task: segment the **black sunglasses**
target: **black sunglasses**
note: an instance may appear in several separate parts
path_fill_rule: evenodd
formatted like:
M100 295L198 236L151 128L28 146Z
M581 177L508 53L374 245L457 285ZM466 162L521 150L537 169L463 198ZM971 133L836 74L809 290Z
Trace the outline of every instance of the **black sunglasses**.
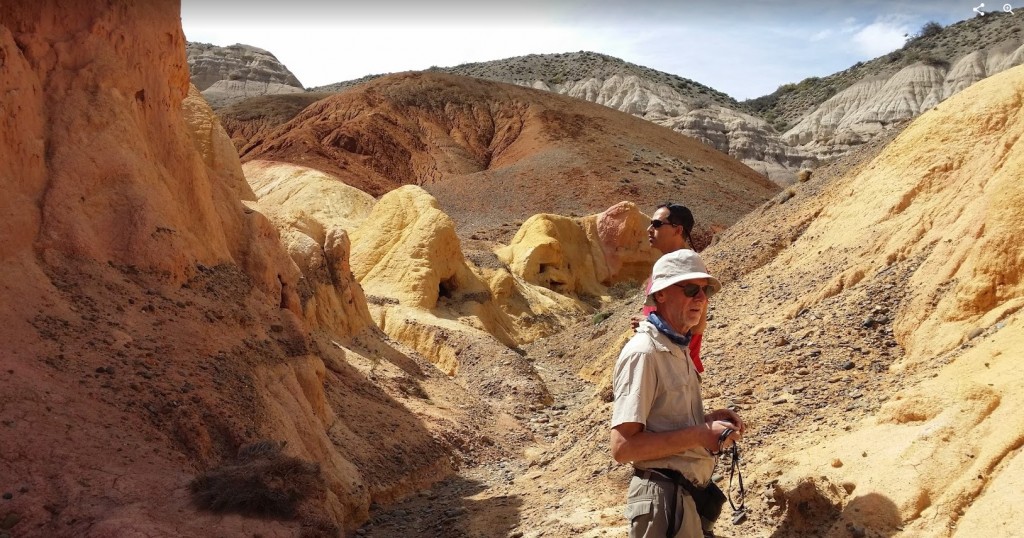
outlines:
M670 222L657 219L652 219L650 223L650 227L657 229L664 225L675 226L679 226L678 224L674 224Z
M681 288L685 296L689 298L696 297L699 292L703 290L706 297L710 299L716 292L715 287L709 284L703 286L693 283L687 283L683 284L674 284L674 286Z

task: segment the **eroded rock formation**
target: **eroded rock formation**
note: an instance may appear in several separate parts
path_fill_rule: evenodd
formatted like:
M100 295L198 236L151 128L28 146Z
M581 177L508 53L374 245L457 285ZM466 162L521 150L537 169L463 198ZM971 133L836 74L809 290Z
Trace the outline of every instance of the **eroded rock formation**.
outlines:
M864 79L834 96L810 113L783 135L783 140L790 145L821 158L826 158L844 154L852 147L863 143L877 135L883 130L912 119L979 81L1024 62L1024 45L1008 43L998 47L975 51L959 59L951 65L916 63L888 76L876 76Z
M520 404L548 401L547 392L529 363L512 351L521 344L551 333L559 327L559 322L586 310L574 298L543 292L515 279L504 270L487 270L471 267L465 259L452 220L439 209L436 200L419 187L404 186L383 196L359 228L352 232L352 268L367 294L374 320L385 333L430 357L441 370L476 386L490 382L486 396L511 400ZM487 382L489 376L499 381ZM484 375L496 371L498 375Z
M386 502L448 474L460 458L457 446L470 447L469 428L483 427L490 410L415 354L403 352L371 328L361 331L358 316L341 325L318 320L303 282L314 281L358 310L358 286L345 267L344 235L325 233L321 243L330 279L314 279L323 266L295 264L272 222L257 209L225 132L190 84L176 3L110 1L90 3L6 3L0 6L0 90L5 95L0 123L0 214L0 285L5 299L0 314L2 389L0 393L0 440L5 452L0 471L12 495L3 500L3 532L19 536L252 536L289 536L316 529L330 534L364 521L371 501ZM312 496L296 498L272 519L208 513L193 504L189 483L199 474L233 465L243 447L282 446L286 456L314 462ZM364 427L383 421L388 431Z
M728 224L775 193L778 187L747 167L697 141L623 113L577 99L476 79L431 73L413 73L382 77L357 88L313 102L275 129L264 125L252 130L260 133L241 148L242 160L277 160L318 169L376 197L404 184L420 185L436 198L463 231L491 234L496 227L512 222L519 224L537 212L569 215L582 211L595 214L626 198L647 209L667 200L680 201L695 209L699 231ZM228 121L244 131L245 122Z
M250 97L272 94L293 93L304 93L304 88L297 78L270 52L256 47L240 44L222 47L204 43L188 42L186 48L187 59L190 69L192 82L202 93L205 99L215 108L221 108Z
M778 133L765 121L752 115L703 99L686 96L671 85L659 83L633 75L615 75L604 79L587 79L552 85L539 80L509 80L509 82L584 99L635 115L699 140L733 157L775 181L783 184L789 182L797 169L815 165L816 157L802 149L789 147L781 141Z
M535 215L526 221L518 231L509 245L498 250L497 254L513 273L526 281L563 294L599 296L606 294L605 286L628 281L641 282L646 278L654 262L660 254L649 246L646 231L649 220L632 202L622 202L601 213L578 219L548 214Z

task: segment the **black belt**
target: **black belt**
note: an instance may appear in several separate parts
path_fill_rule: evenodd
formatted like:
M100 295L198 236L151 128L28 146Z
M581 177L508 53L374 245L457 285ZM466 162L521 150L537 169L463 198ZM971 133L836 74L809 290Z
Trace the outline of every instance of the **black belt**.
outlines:
M642 469L634 468L634 475L644 479L665 480L669 481L678 486L680 486L692 495L705 489L697 486L678 471L670 469L657 468L653 469Z
M714 482L710 482L704 487L697 486L679 472L671 469L634 469L634 476L644 479L667 481L678 487L675 491L682 489L692 498L701 518L710 522L717 521L727 497ZM674 518L674 503L672 518Z

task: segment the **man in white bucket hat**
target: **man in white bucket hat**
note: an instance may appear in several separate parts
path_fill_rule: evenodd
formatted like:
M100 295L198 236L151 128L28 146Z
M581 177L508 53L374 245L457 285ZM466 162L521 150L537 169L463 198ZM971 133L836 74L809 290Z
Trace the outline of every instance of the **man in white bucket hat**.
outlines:
M611 451L617 463L633 462L634 474L628 490L626 514L630 526L629 537L654 537L700 538L703 534L701 516L713 520L718 514L699 513L698 505L714 504L704 498L715 464L714 456L739 439L744 429L743 422L735 412L723 408L705 414L700 393L700 376L689 356L689 331L699 323L708 299L721 289L721 283L710 274L700 256L692 250L686 249L665 254L654 265L647 302L657 306L657 310L640 323L635 334L622 349L613 372L614 403L612 420Z

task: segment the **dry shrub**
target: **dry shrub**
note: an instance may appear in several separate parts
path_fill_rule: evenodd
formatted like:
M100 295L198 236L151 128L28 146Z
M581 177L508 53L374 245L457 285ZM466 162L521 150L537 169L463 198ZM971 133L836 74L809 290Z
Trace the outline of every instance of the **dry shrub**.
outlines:
M812 176L812 170L806 169L801 169L797 174L798 181L802 183L810 180Z
M609 293L614 299L619 300L629 297L637 296L640 293L642 288L641 284L631 279L614 283L609 289Z
M306 461L280 453L284 444L272 441L260 441L241 448L235 461L221 465L198 476L190 483L193 501L199 508L221 513L227 512L282 519L293 519L296 515L298 506L304 499L325 498L326 486L319 464Z

